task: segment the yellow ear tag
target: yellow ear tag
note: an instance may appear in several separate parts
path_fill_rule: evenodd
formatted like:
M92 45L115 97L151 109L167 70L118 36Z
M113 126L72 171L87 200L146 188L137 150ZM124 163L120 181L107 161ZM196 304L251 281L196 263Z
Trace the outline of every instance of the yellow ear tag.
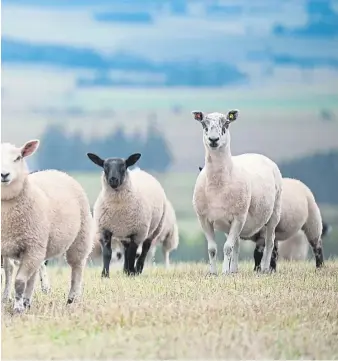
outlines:
M229 119L233 119L233 114L229 114Z

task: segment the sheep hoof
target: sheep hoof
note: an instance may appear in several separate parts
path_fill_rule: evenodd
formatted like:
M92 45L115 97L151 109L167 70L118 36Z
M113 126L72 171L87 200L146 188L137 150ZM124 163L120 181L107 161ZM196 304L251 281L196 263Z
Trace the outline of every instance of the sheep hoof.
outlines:
M206 273L206 277L208 277L217 276L217 272L210 272L210 271Z
M44 294L46 294L50 293L50 287L46 286L43 286L41 289Z
M28 298L24 298L23 303L24 308L26 309L30 309L31 306L30 301Z
M24 312L25 310L25 308L23 304L19 305L19 304L15 305L14 304L13 310L13 314L20 314Z
M104 270L103 272L102 270L101 278L110 278L109 274L110 273Z
M68 298L67 303L67 305L72 304L74 302L74 298Z

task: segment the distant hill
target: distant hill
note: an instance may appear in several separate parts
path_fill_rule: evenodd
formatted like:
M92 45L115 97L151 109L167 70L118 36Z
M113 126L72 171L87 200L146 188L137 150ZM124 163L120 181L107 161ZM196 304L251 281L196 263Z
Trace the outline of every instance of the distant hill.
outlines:
M317 201L320 203L333 204L338 204L338 193L337 189L338 183L338 148L325 153L316 154L302 158L296 159L287 163L280 164L280 167L283 177L290 177L298 179L302 181L313 191Z

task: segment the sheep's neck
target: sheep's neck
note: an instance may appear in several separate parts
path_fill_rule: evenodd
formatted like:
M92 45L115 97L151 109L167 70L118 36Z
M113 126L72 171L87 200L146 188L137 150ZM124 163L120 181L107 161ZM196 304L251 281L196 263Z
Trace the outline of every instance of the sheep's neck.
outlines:
M233 164L230 147L230 144L227 145L216 150L212 150L206 149L205 161L206 171L207 180L208 184L213 185L223 184L231 181L232 172L233 168Z

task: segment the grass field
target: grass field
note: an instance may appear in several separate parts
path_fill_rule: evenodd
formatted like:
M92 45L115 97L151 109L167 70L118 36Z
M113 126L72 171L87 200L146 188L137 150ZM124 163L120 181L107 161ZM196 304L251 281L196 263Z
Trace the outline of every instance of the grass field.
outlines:
M120 270L113 271L110 279L101 280L99 268L87 268L85 276L85 288L81 303L65 306L70 274L69 269L48 268L53 290L49 295L42 294L38 285L31 309L27 314L11 316L9 304L2 311L2 359L167 359L264 359L338 359L338 260L327 262L324 269L316 272L313 263L280 263L279 272L274 275L257 275L252 272L252 263L241 263L239 273L231 276L206 277L207 264L184 264L173 266L168 272L160 267L154 269L146 268L141 276L134 278L125 277Z

